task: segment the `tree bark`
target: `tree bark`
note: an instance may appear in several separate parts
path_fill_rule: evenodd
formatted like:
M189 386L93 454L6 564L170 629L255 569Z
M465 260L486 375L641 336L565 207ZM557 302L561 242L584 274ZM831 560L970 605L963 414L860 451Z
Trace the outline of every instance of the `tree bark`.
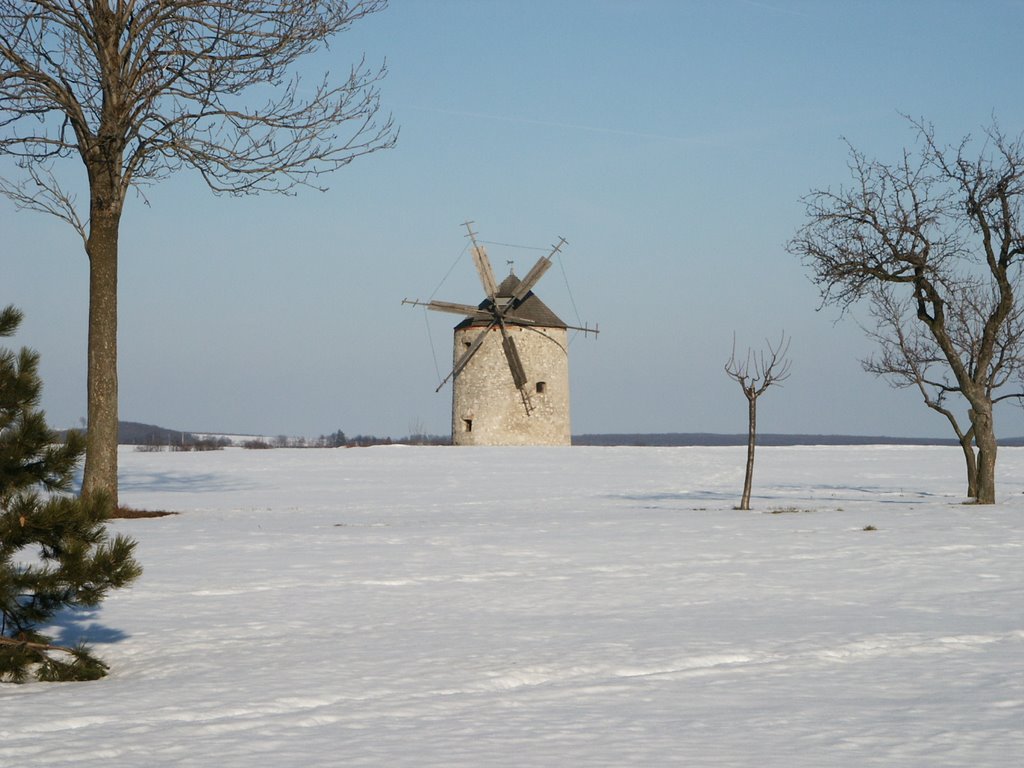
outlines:
M961 429L957 419L953 412L943 407L936 401L925 395L925 401L928 406L945 417L950 423L961 447L965 459L967 479L967 498L977 499L978 469L977 459L974 449L974 439L975 429L973 425L965 432ZM917 385L923 389L920 378Z
M961 446L964 453L967 473L967 498L976 499L978 495L978 467L977 458L975 454L971 442L961 442Z
M117 325L118 237L120 211L100 210L101 206L93 205L87 248L90 266L90 288L87 373L88 421L82 495L86 496L99 491L106 492L117 508L118 389L117 362Z
M990 405L988 408L972 409L971 413L975 442L978 448L977 463L977 483L975 499L980 504L994 504L996 500L995 485L995 476L997 445Z
M25 640L0 636L0 645L17 646L22 646L36 650L51 651L60 651L70 654L74 653L74 649L69 647L43 643L32 642Z
M756 436L756 397L751 398L748 394L748 432L747 455L743 490L739 510L749 510L755 454Z

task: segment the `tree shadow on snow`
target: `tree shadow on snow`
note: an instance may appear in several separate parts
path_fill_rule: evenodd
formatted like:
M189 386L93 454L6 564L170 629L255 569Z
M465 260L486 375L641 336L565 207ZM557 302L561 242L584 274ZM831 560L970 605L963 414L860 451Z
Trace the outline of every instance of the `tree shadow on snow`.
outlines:
M777 499L782 500L790 498L793 492L800 493L800 498L811 501L844 502L858 502L869 501L881 504L919 504L952 497L947 494L936 493L910 488L905 489L888 486L846 485L828 485L818 484L810 486L790 484L786 485L776 485L771 488L783 492ZM770 495L764 496L769 499L774 497Z
M250 490L256 487L254 484L235 481L214 473L194 474L181 474L170 472L145 472L119 477L119 489L123 491L199 492L230 491Z
M54 645L73 646L80 642L85 642L89 644L113 644L127 639L129 635L122 630L107 626L95 620L99 612L97 608L92 610L65 611L57 615L54 620L43 632L52 637Z
M877 486L829 485L774 485L760 490L755 487L754 498L763 503L792 503L796 498L802 502L831 504L869 501L881 504L906 505L921 504L952 497L945 494L931 493L915 489L902 489ZM734 504L739 497L741 488L737 487L735 491L720 491L690 490L674 492L610 494L608 498L650 503L681 502L723 503Z
M608 498L645 502L694 501L706 502L711 501L722 501L734 499L737 494L732 492L707 491L701 490L691 490L689 491L631 494L630 493L610 494Z

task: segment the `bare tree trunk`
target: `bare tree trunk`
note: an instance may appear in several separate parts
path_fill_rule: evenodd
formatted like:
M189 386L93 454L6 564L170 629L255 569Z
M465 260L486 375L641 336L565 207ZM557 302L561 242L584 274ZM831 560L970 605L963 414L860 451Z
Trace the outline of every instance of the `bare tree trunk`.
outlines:
M116 507L117 500L118 390L117 361L117 303L118 233L120 212L101 211L98 206L93 206L87 249L90 265L90 288L87 371L88 422L82 494L86 496L98 491L106 492Z
M754 465L756 438L756 397L748 399L748 432L747 455L743 490L739 510L749 510Z
M965 458L967 470L967 498L977 499L978 494L978 462L971 443L968 439L967 443L962 441L961 445Z
M977 465L977 485L975 498L979 504L995 504L995 475L997 444L991 410L972 410L971 414L974 431L975 442L978 448Z
M966 433L962 432L951 414L946 414L952 422L965 458L967 477L967 498L977 499L978 489L978 463L974 448L974 441L975 429L973 425Z
M932 409L946 417L950 423L961 447L965 459L967 479L967 498L977 499L978 468L977 459L974 449L974 439L975 429L972 425L966 433L962 431L954 413L943 407L937 402L925 395L925 403Z

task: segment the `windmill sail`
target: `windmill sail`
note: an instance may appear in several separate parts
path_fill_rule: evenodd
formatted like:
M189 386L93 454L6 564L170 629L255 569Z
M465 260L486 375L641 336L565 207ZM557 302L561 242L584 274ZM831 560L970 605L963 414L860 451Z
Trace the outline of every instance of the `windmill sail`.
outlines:
M523 364L514 340L508 334L503 324L502 326L502 343L504 351L514 383L517 389L522 390L528 380L524 369Z
M517 287L513 295L515 301L521 301L552 265L554 263L547 257L541 257L534 265Z
M496 281L491 263L486 253L485 249L481 246L474 245L471 249L472 256L487 298L493 302L498 292L498 286Z
M538 339L545 338L550 345L552 334L564 334L570 327L545 305L531 290L553 265L552 259L567 242L561 237L548 254L538 259L522 279L510 272L500 283L496 280L492 264L484 247L478 243L470 222L464 222L471 242L470 253L486 297L478 306L461 303L436 300L426 302L406 300L402 303L424 306L431 310L459 314L465 318L455 328L457 347L466 347L455 352L457 358L451 371L437 387L438 392L449 381L457 378L483 349L482 358L488 358L481 368L485 379L493 380L492 367L501 358L493 359L489 340L497 325L500 332L502 352L515 388L528 416L535 410L531 398L530 374L536 378L536 392L549 392L545 397L550 406L553 391L568 392L568 383L563 387L549 387L552 370L547 362L538 364L534 351ZM461 417L465 431L471 431L474 418L471 406ZM453 398L458 402L460 389L456 382ZM567 403L566 399L565 435L568 440ZM554 341L559 348L565 349L565 341ZM596 329L584 327L578 330L596 333ZM529 374L526 368L540 365ZM475 381L478 376L474 374L469 378Z

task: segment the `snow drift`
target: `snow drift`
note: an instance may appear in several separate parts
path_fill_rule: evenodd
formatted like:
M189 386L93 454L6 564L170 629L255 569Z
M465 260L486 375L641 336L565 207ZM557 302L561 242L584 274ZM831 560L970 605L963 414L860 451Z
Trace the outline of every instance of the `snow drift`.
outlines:
M742 478L743 448L394 448L121 454L123 503L182 514L158 519L116 521L111 528L136 538L145 574L134 588L115 593L94 613L67 616L53 632L63 642L87 637L113 672L97 683L0 686L0 764L26 766L723 766L1007 766L1024 751L1024 448L1001 451L998 506L964 506L960 450L946 447L805 447L760 449L751 512L734 511Z

